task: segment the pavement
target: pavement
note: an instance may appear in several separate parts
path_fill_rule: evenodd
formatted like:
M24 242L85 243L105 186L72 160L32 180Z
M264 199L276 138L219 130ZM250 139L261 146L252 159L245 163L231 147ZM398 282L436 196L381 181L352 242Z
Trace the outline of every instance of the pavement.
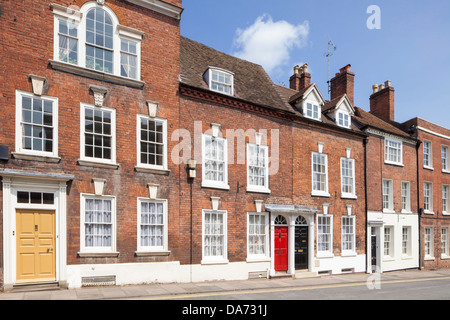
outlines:
M367 285L371 286L376 285L377 281L388 282L417 281L450 277L450 270L425 270L411 269L399 271L387 272L380 274L368 274L362 273L320 276L301 278L285 278L259 279L228 281L213 281L194 283L158 283L138 285L86 287L71 289L60 289L44 291L14 292L0 292L0 300L162 300L198 298L205 297L209 295L217 296L250 292L277 290L292 290L296 288L303 289L336 286Z

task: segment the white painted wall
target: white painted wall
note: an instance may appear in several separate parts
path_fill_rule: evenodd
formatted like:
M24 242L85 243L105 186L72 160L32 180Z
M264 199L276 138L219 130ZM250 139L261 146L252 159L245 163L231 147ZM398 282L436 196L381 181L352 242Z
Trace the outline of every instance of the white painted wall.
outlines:
M241 262L222 264L200 265L182 265L178 262L160 262L156 263L136 263L114 264L99 264L71 265L67 266L67 280L69 288L79 288L82 284L82 277L107 276L116 276L116 285L130 285L150 283L168 283L173 282L178 283L199 282L219 280L246 280L249 276L249 272L268 272L270 266L270 262Z
M385 271L398 270L418 267L419 245L419 241L418 218L417 214L401 214L395 213L393 214L383 213L383 226L380 231L381 259L381 272ZM384 256L384 227L391 226L393 227L393 253L392 257ZM402 254L402 229L405 225L411 228L410 232L411 236L411 255L407 256Z

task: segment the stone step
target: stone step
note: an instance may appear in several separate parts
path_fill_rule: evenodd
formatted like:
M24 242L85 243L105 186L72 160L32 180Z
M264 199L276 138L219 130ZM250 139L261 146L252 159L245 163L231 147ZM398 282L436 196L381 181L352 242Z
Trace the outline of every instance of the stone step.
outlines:
M29 292L38 291L57 290L61 290L61 287L60 287L58 282L45 282L41 283L36 283L18 284L14 285L12 290L10 291L13 292Z

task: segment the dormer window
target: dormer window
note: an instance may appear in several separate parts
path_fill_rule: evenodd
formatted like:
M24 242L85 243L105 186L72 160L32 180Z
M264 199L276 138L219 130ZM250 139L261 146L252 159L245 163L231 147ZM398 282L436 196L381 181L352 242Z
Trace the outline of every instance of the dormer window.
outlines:
M336 119L337 125L342 126L340 127L350 128L351 124L351 122L350 115L346 112L342 111L338 111Z
M316 120L320 120L320 108L318 105L310 103L307 102L306 104L305 115L306 117L311 118Z
M208 84L210 90L229 95L234 95L234 74L228 71L222 69L214 68L209 68L205 74L205 80Z

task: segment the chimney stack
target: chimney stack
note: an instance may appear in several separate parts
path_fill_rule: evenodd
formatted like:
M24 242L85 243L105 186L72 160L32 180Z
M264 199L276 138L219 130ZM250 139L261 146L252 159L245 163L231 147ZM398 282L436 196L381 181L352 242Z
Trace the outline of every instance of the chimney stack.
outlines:
M298 65L294 67L294 74L290 79L290 88L297 91L300 91L310 86L311 84L311 76L308 72L308 66L309 65L305 64L301 67L298 66Z
M353 106L354 104L354 84L355 74L352 72L350 70L351 65L349 64L344 67L340 69L340 72L336 74L334 78L330 80L330 91L331 89L330 99L332 100L345 94L347 94L348 98Z
M395 121L395 111L394 96L395 90L391 85L391 81L387 81L383 84L377 85L376 84L372 86L373 92L370 98L370 113L371 113L385 120L390 121Z

